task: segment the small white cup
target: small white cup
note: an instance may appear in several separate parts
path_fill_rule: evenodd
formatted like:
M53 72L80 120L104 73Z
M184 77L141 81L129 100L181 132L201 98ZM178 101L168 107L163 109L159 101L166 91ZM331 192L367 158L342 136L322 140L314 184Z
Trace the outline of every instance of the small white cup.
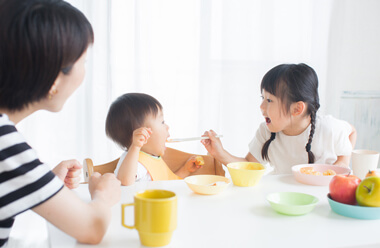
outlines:
M369 171L370 170L376 170L378 165L379 156L379 152L375 151L367 150L353 150L352 153L352 166L353 174L360 178L361 179L365 178L365 176Z

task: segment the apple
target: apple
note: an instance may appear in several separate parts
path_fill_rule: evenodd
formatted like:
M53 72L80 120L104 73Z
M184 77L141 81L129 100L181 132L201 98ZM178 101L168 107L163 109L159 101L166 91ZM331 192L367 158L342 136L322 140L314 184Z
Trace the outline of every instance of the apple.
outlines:
M370 177L368 177L362 180L362 181L359 185L356 190L356 199L359 205L363 206L374 207L380 207L380 177L374 176Z
M380 177L378 176L380 176L378 172L375 170L369 170L369 171L366 175L365 177L376 176Z
M354 175L347 174L349 175L335 175L331 180L329 186L330 195L332 199L336 201L341 203L355 205L356 203L356 190L361 181L361 179Z

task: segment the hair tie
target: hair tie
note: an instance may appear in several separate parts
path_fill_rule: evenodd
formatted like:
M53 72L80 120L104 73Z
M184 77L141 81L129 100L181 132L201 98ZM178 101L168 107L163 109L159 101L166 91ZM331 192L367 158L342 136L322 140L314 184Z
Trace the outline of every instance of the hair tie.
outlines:
M308 143L305 148L306 148L306 151L309 152L310 152L311 148L311 144Z
M276 133L272 132L271 134L270 141L273 141L275 139Z

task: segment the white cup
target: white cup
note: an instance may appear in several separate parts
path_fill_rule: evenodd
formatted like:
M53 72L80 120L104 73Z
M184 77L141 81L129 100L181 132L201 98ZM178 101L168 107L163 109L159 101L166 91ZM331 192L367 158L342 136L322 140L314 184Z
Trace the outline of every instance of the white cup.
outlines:
M353 150L352 153L352 166L353 174L360 178L361 179L365 178L366 174L371 170L376 170L378 165L379 156L379 152L375 151L367 150Z

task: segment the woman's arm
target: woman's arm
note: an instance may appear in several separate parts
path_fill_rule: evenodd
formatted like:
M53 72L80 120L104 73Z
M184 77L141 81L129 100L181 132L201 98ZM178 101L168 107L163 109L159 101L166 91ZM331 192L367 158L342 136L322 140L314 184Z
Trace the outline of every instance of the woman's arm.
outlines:
M92 199L91 203L86 203L77 197L77 195L65 187L55 195L45 202L32 209L32 210L63 231L77 240L82 243L97 244L102 240L111 219L111 207L119 201L121 192L120 186L120 182L116 179L114 174L109 173L102 176L98 173L94 173L89 182L89 188Z

